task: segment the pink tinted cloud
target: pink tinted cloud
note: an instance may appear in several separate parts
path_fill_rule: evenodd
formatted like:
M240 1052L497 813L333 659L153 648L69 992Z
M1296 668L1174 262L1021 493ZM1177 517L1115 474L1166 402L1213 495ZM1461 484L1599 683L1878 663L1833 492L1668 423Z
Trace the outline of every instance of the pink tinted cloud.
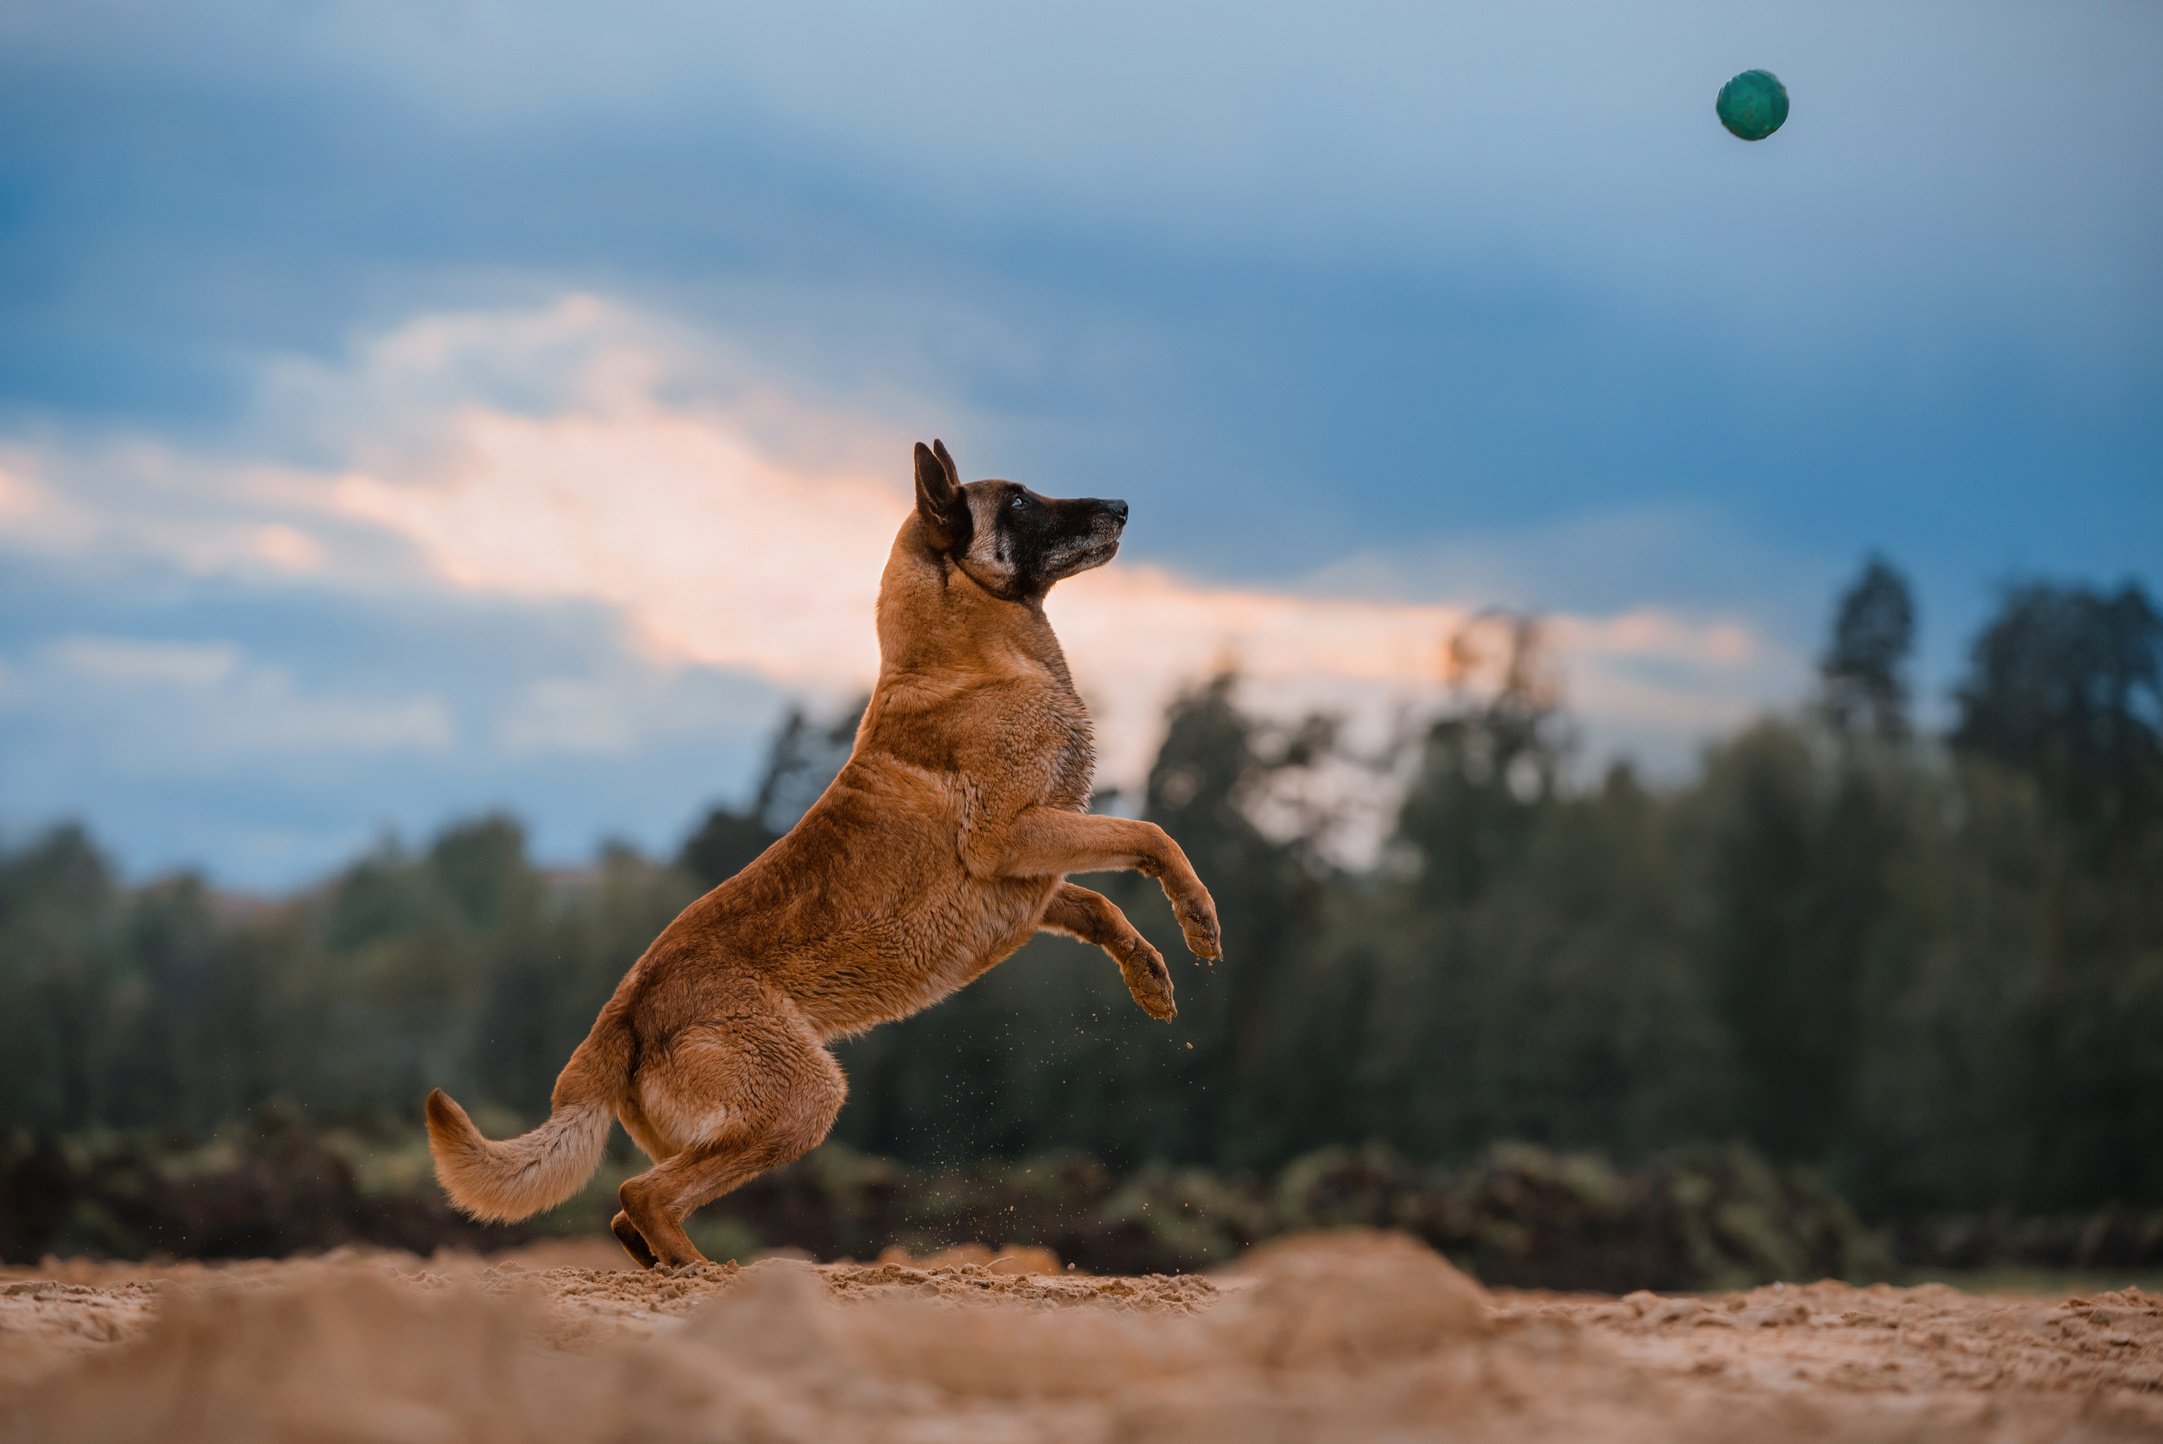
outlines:
M381 548L355 548L356 535L397 539L436 585L510 597L597 602L620 614L635 645L653 663L745 669L788 691L837 700L867 687L877 667L871 615L879 571L909 504L908 434L874 416L804 403L719 348L605 301L577 296L538 310L425 317L361 347L341 366L287 364L265 382L265 425L293 425L346 462L326 472L183 454L148 443L126 450L150 517L109 494L58 530L170 553L189 569L271 569L292 585L379 586ZM1180 688L1227 664L1244 672L1250 703L1280 711L1322 709L1371 718L1431 704L1442 694L1444 642L1480 609L1478 598L1374 599L1293 584L1232 586L1202 582L1168 567L1118 563L1062 585L1049 606L1098 718L1107 776L1131 784L1145 769L1166 703ZM1577 710L1632 735L1705 733L1759 704L1790 663L1733 620L1697 620L1647 606L1605 616L1562 615L1547 625ZM0 515L42 515L35 454L0 457ZM614 735L600 701L582 696L573 731L584 738Z

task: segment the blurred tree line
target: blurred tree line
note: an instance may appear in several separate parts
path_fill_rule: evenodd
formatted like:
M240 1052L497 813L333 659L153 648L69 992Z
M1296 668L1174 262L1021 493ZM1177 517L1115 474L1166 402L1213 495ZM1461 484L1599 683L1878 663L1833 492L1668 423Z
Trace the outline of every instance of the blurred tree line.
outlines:
M1837 606L1813 703L1714 745L1687 784L1647 787L1625 764L1574 782L1567 723L1533 620L1489 617L1450 645L1467 687L1389 758L1355 758L1328 718L1268 723L1241 710L1234 676L1212 678L1175 702L1139 808L1180 838L1221 905L1227 962L1207 973L1190 964L1155 885L1133 876L1098 880L1174 961L1182 1014L1170 1029L1141 1016L1106 958L1048 937L936 1009L843 1046L853 1093L835 1136L861 1150L934 1166L1074 1147L1122 1167L1153 1161L1262 1171L1326 1145L1377 1140L1416 1160L1464 1160L1501 1138L1639 1159L1698 1140L1743 1141L1778 1161L1814 1164L1869 1210L2163 1204L2163 623L2144 592L2037 583L2013 587L1977 639L1942 736L1917 725L1907 683L1915 605L1899 573L1873 560ZM501 1127L538 1117L555 1073L628 963L683 905L750 859L810 803L846 755L854 723L792 715L753 799L712 813L672 860L611 846L586 870L535 867L516 822L495 816L450 827L420 852L386 842L325 883L277 903L233 899L186 875L127 888L86 833L66 825L0 853L0 1122L47 1131L142 1127L201 1137L276 1100L323 1122L409 1121L431 1085L496 1109ZM1331 862L1324 770L1391 767L1395 811L1378 865L1354 871Z

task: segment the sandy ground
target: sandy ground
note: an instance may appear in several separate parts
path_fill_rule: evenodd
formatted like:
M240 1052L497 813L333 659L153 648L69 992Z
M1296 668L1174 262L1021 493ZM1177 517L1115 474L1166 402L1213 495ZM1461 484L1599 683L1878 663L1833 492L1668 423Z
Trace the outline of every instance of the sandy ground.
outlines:
M2134 1290L2059 1299L1819 1283L1716 1296L1599 1298L1486 1292L1410 1240L1371 1234L1287 1239L1209 1277L1079 1277L1037 1250L826 1266L780 1259L667 1273L629 1273L601 1248L563 1245L490 1261L365 1257L168 1269L63 1262L0 1274L0 1439L234 1441L273 1439L478 1444L517 1440L999 1441L1548 1440L2163 1440L2163 1296Z

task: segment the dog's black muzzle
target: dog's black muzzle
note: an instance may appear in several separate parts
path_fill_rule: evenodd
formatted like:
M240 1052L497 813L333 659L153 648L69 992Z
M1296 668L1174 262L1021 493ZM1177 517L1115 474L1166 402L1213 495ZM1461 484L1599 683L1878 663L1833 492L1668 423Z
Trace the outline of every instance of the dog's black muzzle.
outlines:
M1101 536L1108 536L1115 539L1122 533L1128 517L1129 507L1125 500L1089 498L1080 503L1089 509L1095 532Z

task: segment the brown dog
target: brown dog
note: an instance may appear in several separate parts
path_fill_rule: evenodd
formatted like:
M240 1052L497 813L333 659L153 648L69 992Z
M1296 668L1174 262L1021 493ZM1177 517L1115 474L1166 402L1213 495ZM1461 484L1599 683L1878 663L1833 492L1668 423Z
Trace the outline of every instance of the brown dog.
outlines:
M828 1041L924 1009L1005 959L1039 928L1071 935L1109 952L1141 1008L1161 1020L1174 1016L1173 988L1162 957L1106 897L1064 881L1066 873L1134 869L1160 879L1191 951L1208 960L1221 953L1214 903L1178 845L1153 823L1087 814L1094 758L1089 721L1041 603L1052 584L1113 557L1128 514L1124 501L1047 499L1003 479L962 484L942 443L916 447L916 509L895 539L877 600L880 674L846 766L799 823L748 867L688 907L634 964L555 1083L549 1120L516 1140L490 1142L440 1089L425 1107L437 1176L457 1207L478 1219L515 1220L563 1202L597 1168L613 1115L657 1165L623 1184L613 1230L632 1256L648 1266L702 1261L681 1224L694 1209L820 1144L841 1109L846 1084Z

